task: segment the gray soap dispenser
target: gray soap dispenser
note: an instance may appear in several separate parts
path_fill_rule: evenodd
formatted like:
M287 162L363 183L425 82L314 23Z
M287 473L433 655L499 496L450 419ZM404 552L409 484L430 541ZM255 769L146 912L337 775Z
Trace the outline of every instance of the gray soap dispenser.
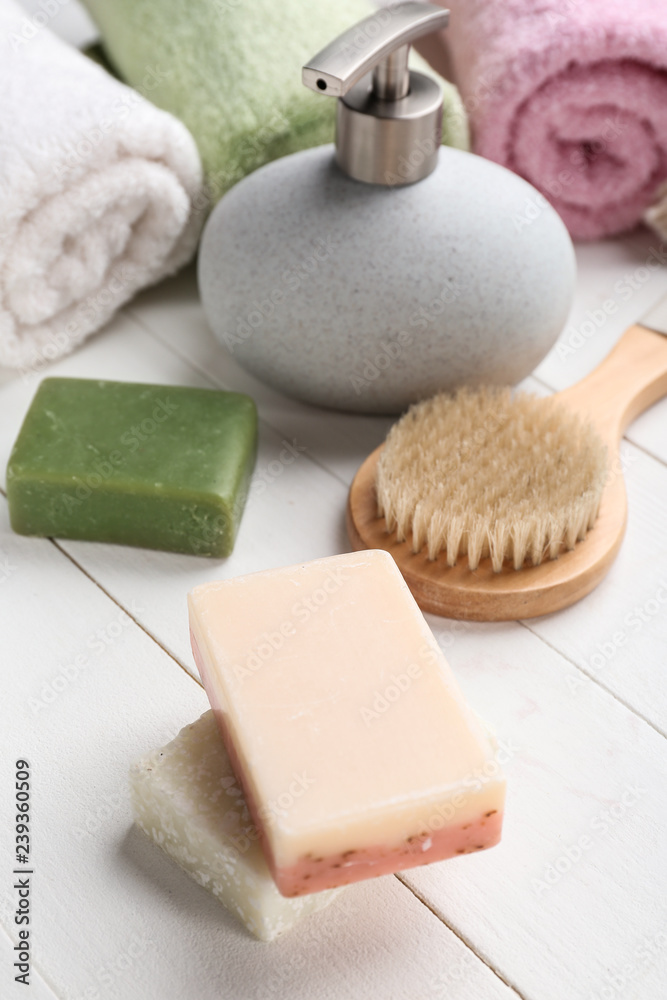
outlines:
M442 97L434 79L408 69L409 43L448 24L448 12L432 4L410 2L374 13L332 42L303 68L303 83L320 95L338 97L336 144L307 150L266 165L236 185L219 203L207 223L200 250L199 281L204 308L214 332L244 368L287 394L318 405L362 412L397 413L418 399L468 383L515 383L532 371L554 343L567 318L574 289L575 261L571 242L561 219L532 186L501 166L469 153L441 146Z

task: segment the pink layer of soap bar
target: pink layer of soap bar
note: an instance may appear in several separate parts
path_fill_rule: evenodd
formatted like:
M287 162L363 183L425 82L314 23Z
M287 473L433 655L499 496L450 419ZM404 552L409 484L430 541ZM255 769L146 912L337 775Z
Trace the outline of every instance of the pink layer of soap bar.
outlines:
M231 760L246 795L274 879L283 895L296 896L493 846L500 837L505 785L488 735L468 707L435 640L389 554L377 550L346 555L199 587L188 597L194 655ZM473 779L480 772L489 776L484 782Z
M292 867L272 870L272 875L283 896L294 897L343 885L421 865L479 851L494 846L501 840L502 812L490 810L473 822L422 833L410 837L401 845L393 848L382 845L357 850L351 849L343 853L324 858L304 857Z

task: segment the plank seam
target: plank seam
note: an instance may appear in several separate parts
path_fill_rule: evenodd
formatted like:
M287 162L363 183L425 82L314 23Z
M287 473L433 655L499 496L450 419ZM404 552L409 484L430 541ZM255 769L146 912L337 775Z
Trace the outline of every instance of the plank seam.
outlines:
M31 976L36 975L40 982L40 990L49 992L53 1000L64 1000L63 995L58 993L43 969L40 961L36 961L32 955L30 961L31 970L30 972ZM5 925L0 922L0 932L7 940L13 950L15 940ZM33 984L29 983L30 988Z
M415 897L419 901L442 923L450 930L453 935L489 969L496 978L497 978L521 1000L527 1000L524 994L521 993L518 988L506 979L483 955L479 954L466 937L458 931L419 893L405 880L405 876L399 874L395 874L396 879L407 888Z
M529 620L519 620L518 624L522 626L580 673L624 707L635 715L662 738L667 738L667 733L660 729L637 709L630 705L614 691L608 687L598 678L590 674L562 651L530 627Z
M57 540L51 538L47 539L92 583L117 607L183 671L190 679L203 688L201 683L172 652L168 649L122 604L99 582L69 553L65 550Z

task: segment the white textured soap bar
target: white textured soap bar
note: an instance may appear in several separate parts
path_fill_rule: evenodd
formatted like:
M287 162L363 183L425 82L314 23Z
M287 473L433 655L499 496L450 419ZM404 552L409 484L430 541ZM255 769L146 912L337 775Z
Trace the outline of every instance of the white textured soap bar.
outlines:
M258 842L257 835L218 731L213 713L209 711L196 722L184 728L172 742L143 759L131 768L130 783L135 819L140 828L201 885L207 888L261 940L269 941L290 928L303 917L326 906L340 890L326 891L302 898L287 899L279 893L272 879Z

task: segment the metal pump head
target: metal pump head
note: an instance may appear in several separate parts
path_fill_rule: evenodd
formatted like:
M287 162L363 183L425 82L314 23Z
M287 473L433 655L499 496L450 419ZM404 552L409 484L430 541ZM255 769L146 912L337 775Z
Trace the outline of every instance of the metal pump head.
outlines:
M432 4L411 2L379 10L342 34L322 50L302 69L303 84L317 93L337 97L336 157L341 168L354 179L370 183L394 186L413 183L429 175L436 168L442 136L442 92L434 79L408 69L409 45L417 38L446 27L450 12Z

